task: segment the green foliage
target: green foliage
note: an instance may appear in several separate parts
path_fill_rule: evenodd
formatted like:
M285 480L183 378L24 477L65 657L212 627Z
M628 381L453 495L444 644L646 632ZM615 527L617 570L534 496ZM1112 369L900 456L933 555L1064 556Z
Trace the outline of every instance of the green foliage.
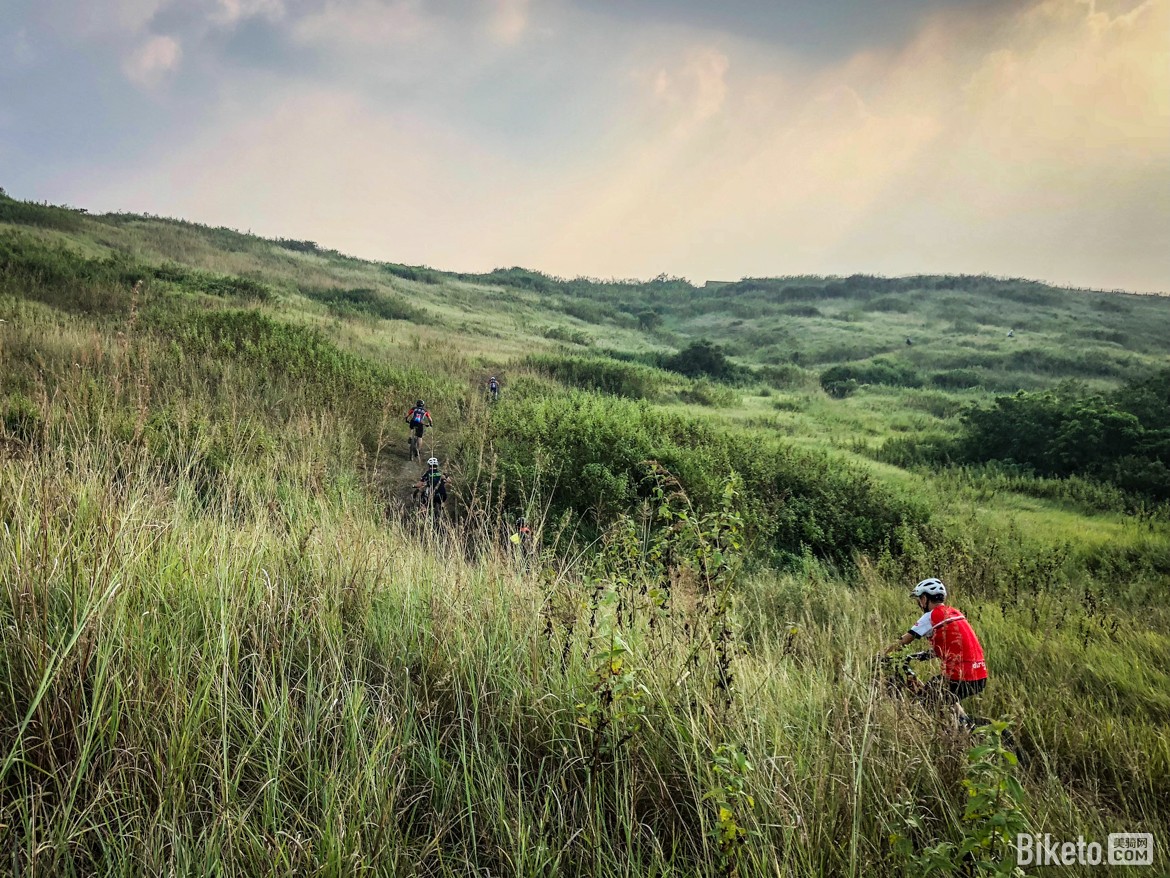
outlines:
M222 275L185 268L172 262L150 269L154 278L177 284L188 291L202 293L219 297L255 302L264 302L273 298L273 291L270 285L254 279L236 276Z
M429 316L425 310L413 305L403 297L391 293L365 288L302 288L301 292L309 298L325 304L333 314L342 317L368 316L386 320L403 320L421 324L431 322Z
M592 345L593 339L588 333L583 330L562 326L552 326L538 330L542 336L549 339L580 345L586 347Z
M311 254L315 255L321 253L321 249L316 242L309 240L288 239L281 237L274 240L274 243L280 248L296 252Z
M933 373L930 377L930 383L936 387L948 390L959 390L973 388L982 386L986 377L978 371L973 369L952 369L946 371Z
M32 401L22 394L16 393L3 402L2 415L0 415L0 423L5 433L23 443L32 443L38 440L44 430L44 420L40 410Z
M118 316L129 310L132 298L131 287L147 275L145 271L128 257L118 254L104 259L87 258L62 244L49 244L31 236L19 233L0 233L0 288L40 301L62 310L102 316Z
M646 309L636 313L639 328L645 331L651 331L662 324L662 316L654 310Z
M660 371L640 364L621 362L604 357L589 357L534 354L524 359L524 365L565 385L585 390L591 390L632 399L651 399L659 395L666 375Z
M822 388L830 395L838 398L850 395L861 385L870 384L903 387L920 387L923 381L913 366L903 361L879 358L868 362L835 366L823 371L820 380Z
M1170 499L1170 436L1166 412L1170 404L1170 369L1130 385L1111 398L1066 387L1056 392L1020 393L1010 397L997 397L990 408L972 408L963 415L965 432L955 448L957 458L974 462L999 461L1028 468L1043 476L1064 477L1083 475L1104 479L1157 500Z
M800 558L805 552L848 564L856 552L876 552L891 544L903 523L914 530L929 519L925 509L880 487L867 473L821 455L805 452L750 434L723 429L708 420L669 413L638 402L576 391L553 396L512 393L492 410L490 440L495 450L498 471L480 470L478 477L485 491L500 478L507 487L509 505L520 505L523 497L544 496L554 516L571 509L606 523L646 498L649 461L657 461L673 473L700 513L720 508L726 475L735 469L743 479L742 513L749 533L761 542L756 551L782 559Z
M726 408L731 408L739 403L739 396L731 387L703 379L694 381L688 388L681 391L678 396L680 401L709 407Z
M704 339L695 342L676 354L665 358L662 362L663 368L694 378L706 377L719 381L734 382L746 379L750 373L744 368L731 361L720 347L712 342Z
M82 228L84 211L61 206L55 206L11 199L0 189L0 223L31 226L69 232L77 231Z
M399 369L377 364L341 349L317 329L285 323L254 310L205 311L172 305L153 309L145 314L145 326L174 342L190 370L195 365L208 370L208 380L217 381L219 369L208 364L233 363L246 366L262 387L272 388L271 396L302 400L332 411L354 427L367 447L376 447L385 429L384 407L396 396L403 407L408 399L421 393L432 399L450 393L448 381L419 369Z
M718 784L704 796L715 809L715 819L712 825L711 834L720 853L722 874L727 875L738 875L738 867L749 832L743 824L746 815L755 810L755 800L748 790L747 781L755 769L738 747L721 743L712 754L710 766Z
M623 638L614 617L620 599L619 592L611 585L601 584L593 613L603 613L605 620L598 633L600 648L596 653L588 698L577 704L578 723L591 732L592 767L599 768L602 758L612 755L635 735L643 722L649 690L638 680L634 667L632 651Z
M963 787L967 795L961 822L962 839L958 842L944 841L915 852L913 837L926 835L927 827L912 805L903 805L901 809L905 829L892 837L896 850L912 862L913 874L922 878L960 874L996 878L1022 878L1024 873L1014 862L1016 835L1028 832L1029 825L1022 811L1024 791L1015 773L1019 760L1006 742L1009 734L1007 722L997 721L981 729L984 740L969 751Z
M392 275L404 279L419 282L430 285L436 285L442 283L443 277L441 273L424 266L408 266L389 263L382 264L383 270Z
M913 309L912 303L903 298L896 296L885 296L867 301L863 306L863 310L878 313L896 313L901 314L910 313Z

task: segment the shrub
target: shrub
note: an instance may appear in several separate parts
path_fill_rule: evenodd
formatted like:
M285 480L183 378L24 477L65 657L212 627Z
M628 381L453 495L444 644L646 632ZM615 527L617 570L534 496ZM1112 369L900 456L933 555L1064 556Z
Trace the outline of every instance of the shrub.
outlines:
M904 387L921 387L922 379L910 364L894 360L876 359L867 363L848 364L831 367L821 374L821 387L832 396L846 396L862 384L874 384Z
M530 368L571 387L635 399L649 399L657 395L666 376L662 372L640 364L619 362L607 358L547 355L530 355L523 363Z
M903 314L908 313L913 310L913 305L908 301L899 297L893 296L886 296L866 302L862 307L864 311L883 313L898 313Z
M702 379L696 381L688 388L679 393L679 399L684 402L705 406L729 408L738 404L740 400L737 394L729 387L706 380Z
M82 228L84 212L68 208L15 200L0 194L0 222L39 227L64 231L76 231Z
M781 313L790 316L808 318L821 317L822 313L820 309L814 305L808 304L788 304L783 306L779 309Z
M416 267L387 263L382 266L387 273L400 278L432 285L442 283L442 275L429 267Z
M773 387L777 389L787 389L802 388L810 386L814 375L794 364L765 365L757 370L757 375Z
M341 288L302 288L302 293L312 300L325 304L333 315L344 317L369 316L379 319L392 320L403 320L415 323L425 323L430 321L425 310L413 305L404 298L395 294L366 288L345 289Z
M250 278L228 275L222 275L190 269L173 263L168 263L151 269L151 273L155 278L177 284L190 291L198 292L223 298L233 298L249 301L263 302L270 300L273 296L272 288L267 284Z
M18 233L0 234L0 287L9 286L23 297L37 300L62 310L111 317L120 317L128 310L131 302L131 287L148 275L148 271L126 256L119 254L103 259L90 259L60 244L48 244L30 236Z
M584 346L590 346L593 342L593 338L583 330L560 326L544 327L538 331L542 336L549 339Z
M572 511L602 525L647 498L648 461L656 461L674 474L700 512L718 509L728 474L737 471L745 486L741 512L761 554L791 560L807 552L840 563L850 563L856 552L877 553L899 539L898 533L915 532L929 520L926 511L879 486L867 472L844 465L840 460L803 451L754 435L728 429L712 421L657 410L644 403L576 391L552 396L511 395L492 411L489 438L498 461L497 471L477 470L481 490L490 493L506 486L505 504L519 506L533 496L543 496L554 516Z
M1076 475L1106 480L1126 490L1160 500L1170 499L1170 412L1170 369L1131 383L1110 397L1085 392L1067 384L1056 391L1037 393L1020 392L1012 396L996 398L991 406L969 408L963 416L964 433L955 448L956 458L972 462L1001 462L1025 467L1039 475L1063 478Z
M936 387L952 390L967 389L982 386L984 379L983 375L974 369L953 369L932 374L929 382Z
M732 382L742 380L750 376L750 371L734 363L729 359L721 348L710 341L705 339L693 343L678 353L665 359L662 364L664 368L693 378L708 377L716 380Z

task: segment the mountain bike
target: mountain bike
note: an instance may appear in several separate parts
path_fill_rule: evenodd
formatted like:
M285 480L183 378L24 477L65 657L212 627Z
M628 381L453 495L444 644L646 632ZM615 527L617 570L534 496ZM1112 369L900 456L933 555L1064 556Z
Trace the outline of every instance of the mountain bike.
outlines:
M934 659L934 654L930 650L901 656L883 656L878 659L877 678L889 697L916 703L931 712L944 717L949 713L957 729L968 735L973 735L981 727L991 725L992 720L967 713L961 703L943 689L941 676L924 682L913 669L912 663ZM1010 730L1005 730L1003 734L1004 743L1015 753L1021 767L1026 769L1030 764L1030 755L1027 749L1019 743Z
M437 520L441 514L445 499L442 493L436 494L434 488L428 484L421 487L415 486L412 496L420 518L428 518Z
M881 658L878 672L885 690L890 697L912 701L937 712L946 705L950 707L957 726L970 731L990 723L988 719L968 714L960 702L949 695L941 686L941 677L938 684L924 682L913 669L912 663L932 660L935 656L930 650L900 656L885 656Z
M408 441L408 454L410 460L421 460L421 451L423 431L422 427L410 426L410 435Z

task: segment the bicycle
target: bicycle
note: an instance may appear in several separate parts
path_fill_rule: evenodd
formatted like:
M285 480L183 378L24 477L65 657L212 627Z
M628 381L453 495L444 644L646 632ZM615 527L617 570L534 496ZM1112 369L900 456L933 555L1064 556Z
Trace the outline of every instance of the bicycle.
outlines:
M943 708L949 704L956 730L973 737L979 728L993 724L991 719L968 714L959 701L945 691L940 676L924 683L911 666L912 662L932 660L935 656L930 650L899 656L880 656L876 673L890 698L910 701L920 705L929 711L942 714ZM1027 769L1031 763L1030 752L1018 742L1010 730L1004 730L1003 735L1004 743L1013 751L1022 769ZM933 684L934 679L940 683Z
M936 710L949 703L957 726L971 732L981 726L988 725L990 720L968 714L959 701L944 690L940 677L933 678L940 683L924 682L913 669L912 663L918 661L928 661L934 658L934 653L928 650L901 656L882 656L878 671L887 693L890 697L911 701Z

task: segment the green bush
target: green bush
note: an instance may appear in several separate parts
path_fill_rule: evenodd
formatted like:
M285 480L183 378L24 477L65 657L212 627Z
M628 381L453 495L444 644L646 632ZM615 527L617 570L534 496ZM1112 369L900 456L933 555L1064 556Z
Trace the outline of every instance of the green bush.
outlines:
M455 400L452 382L421 368L401 369L379 364L342 350L317 329L280 322L253 310L201 311L190 307L154 307L143 316L146 326L175 341L190 374L195 363L202 369L212 369L212 365L233 362L247 366L260 388L269 388L269 396L282 400L295 399L329 411L347 420L368 448L375 445L382 430L382 411L388 400L396 399L403 407L413 395L424 394L429 399ZM213 369L206 380L218 381Z
M872 384L902 387L921 387L922 379L910 364L894 360L876 359L865 363L837 365L824 371L820 377L821 386L829 395L839 397L848 395L863 384Z
M306 297L326 305L333 315L344 317L366 316L387 320L402 320L418 323L430 323L427 311L413 305L404 298L395 294L366 288L345 289L341 288L301 288L302 292Z
M552 326L538 330L543 337L553 340L589 347L593 342L593 338L583 330L560 326Z
M991 406L970 408L963 416L964 432L955 449L956 458L972 462L998 462L1025 467L1039 475L1063 478L1076 475L1106 480L1126 490L1160 500L1170 499L1170 368L1142 380L1133 382L1109 397L1087 393L1069 384L1056 391L1037 393L1020 392L1011 397L997 397Z
M692 382L690 387L680 391L679 396L680 401L710 407L730 408L739 404L740 398L730 387L703 379Z
M383 265L383 270L392 275L400 278L432 285L440 284L442 280L442 275L434 270L427 267L415 267L388 263Z
M267 284L250 278L230 275L223 275L190 269L173 263L168 263L151 269L151 273L155 278L177 284L189 291L202 293L223 298L232 298L247 301L263 302L270 300L273 296L272 288Z
M0 193L0 222L22 225L34 226L68 232L82 229L84 211L68 208L15 200Z
M49 244L26 234L12 232L0 234L0 290L5 288L25 298L31 298L65 311L117 318L128 312L132 299L131 290L137 282L148 276L149 272L126 255L119 254L103 259L90 259L60 244Z
M676 354L661 361L664 368L692 378L705 377L720 381L731 382L743 381L750 377L750 371L732 362L720 347L706 339L695 342Z
M786 364L768 365L758 368L755 373L773 388L784 389L805 388L811 386L815 379L813 374L794 364Z
M934 387L951 390L967 389L982 386L985 379L981 373L972 369L952 369L941 372L937 372L931 375L930 382Z
M861 307L865 311L883 313L897 313L901 314L910 313L913 309L912 303L902 298L895 296L885 296L867 302Z
M521 506L534 495L545 499L553 516L569 512L602 525L648 498L649 461L657 461L675 476L700 511L719 509L728 475L735 470L744 480L743 515L760 554L781 560L798 558L805 552L839 563L849 563L857 552L877 553L896 544L899 533L915 532L929 521L925 509L897 496L877 484L867 472L844 465L839 460L796 449L752 434L727 429L713 421L658 410L644 403L576 391L548 396L512 394L492 410L489 440L495 451L497 470L477 470L480 489L490 494L506 485L506 505Z
M593 390L612 395L636 399L653 399L663 390L664 380L670 378L659 370L636 363L620 362L602 357L561 356L548 354L527 356L523 364L535 371L571 387L589 391Z

